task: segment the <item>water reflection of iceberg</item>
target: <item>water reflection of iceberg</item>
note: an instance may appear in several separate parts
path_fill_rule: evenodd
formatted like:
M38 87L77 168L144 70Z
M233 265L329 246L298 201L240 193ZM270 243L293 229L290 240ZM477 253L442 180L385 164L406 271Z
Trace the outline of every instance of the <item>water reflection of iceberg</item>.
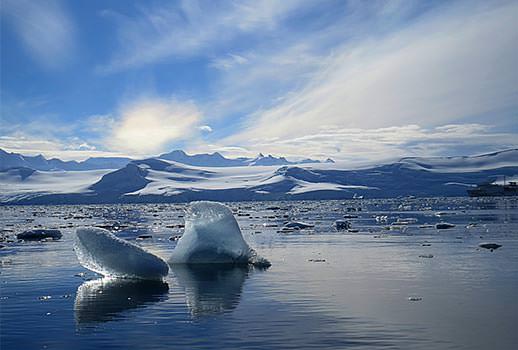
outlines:
M182 264L180 265L171 265L170 267L178 284L185 289L186 299L187 304L193 316L202 316L218 314L232 310L236 307L239 301L243 285L249 273L249 266L240 266L220 264L211 265L197 264Z
M76 295L74 308L75 318L78 325L85 324L109 321L119 316L123 312L127 310L145 307L146 305L164 300L166 298L169 289L168 284L162 281L153 281L122 279L104 278L88 281L79 286Z

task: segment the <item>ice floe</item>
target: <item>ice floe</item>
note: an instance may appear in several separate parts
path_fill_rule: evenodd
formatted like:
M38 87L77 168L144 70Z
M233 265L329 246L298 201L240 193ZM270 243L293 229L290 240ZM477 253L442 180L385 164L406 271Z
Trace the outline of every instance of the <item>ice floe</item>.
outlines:
M104 276L108 276L126 278L133 278L151 280L160 280L168 274L169 269L167 264L162 259L127 241L117 237L107 230L101 228L92 227L77 229L75 238L74 249L81 265L88 269L98 273Z

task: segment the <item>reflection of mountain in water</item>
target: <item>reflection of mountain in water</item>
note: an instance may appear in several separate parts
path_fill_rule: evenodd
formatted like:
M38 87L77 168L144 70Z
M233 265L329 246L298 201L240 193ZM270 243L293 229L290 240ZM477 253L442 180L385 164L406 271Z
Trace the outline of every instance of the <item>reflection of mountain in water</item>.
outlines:
M104 278L95 280L88 281L79 286L77 291L74 308L75 317L77 324L84 324L109 321L115 318L121 313L127 310L145 307L148 304L159 302L165 299L169 289L168 284L161 281L150 281Z
M223 265L211 265L194 264L190 265L170 265L171 269L174 274L178 284L185 289L186 299L187 304L193 316L201 316L217 314L232 310L236 307L239 301L243 285L249 273L249 267L245 266Z

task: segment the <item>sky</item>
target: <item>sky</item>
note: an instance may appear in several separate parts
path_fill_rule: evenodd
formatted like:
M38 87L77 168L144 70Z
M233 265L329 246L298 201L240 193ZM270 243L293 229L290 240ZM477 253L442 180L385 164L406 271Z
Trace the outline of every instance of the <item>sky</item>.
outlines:
M359 0L321 1L292 0L274 1L218 1L2 0L0 7L0 148L23 154L81 160L93 156L114 156L147 157L182 148L190 153L219 152L228 157L253 156L260 152L294 159L309 158L351 161L374 161L405 156L448 156L477 154L518 147L518 1L363 1Z

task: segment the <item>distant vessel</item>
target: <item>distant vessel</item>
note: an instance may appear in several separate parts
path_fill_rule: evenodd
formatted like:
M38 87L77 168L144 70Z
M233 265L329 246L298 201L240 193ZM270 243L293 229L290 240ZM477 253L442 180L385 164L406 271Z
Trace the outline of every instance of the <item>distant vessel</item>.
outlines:
M518 185L516 181L510 181L507 184L504 176L503 186L499 184L493 183L487 183L481 184L472 189L468 189L467 191L470 197L475 197L498 196L518 196Z

